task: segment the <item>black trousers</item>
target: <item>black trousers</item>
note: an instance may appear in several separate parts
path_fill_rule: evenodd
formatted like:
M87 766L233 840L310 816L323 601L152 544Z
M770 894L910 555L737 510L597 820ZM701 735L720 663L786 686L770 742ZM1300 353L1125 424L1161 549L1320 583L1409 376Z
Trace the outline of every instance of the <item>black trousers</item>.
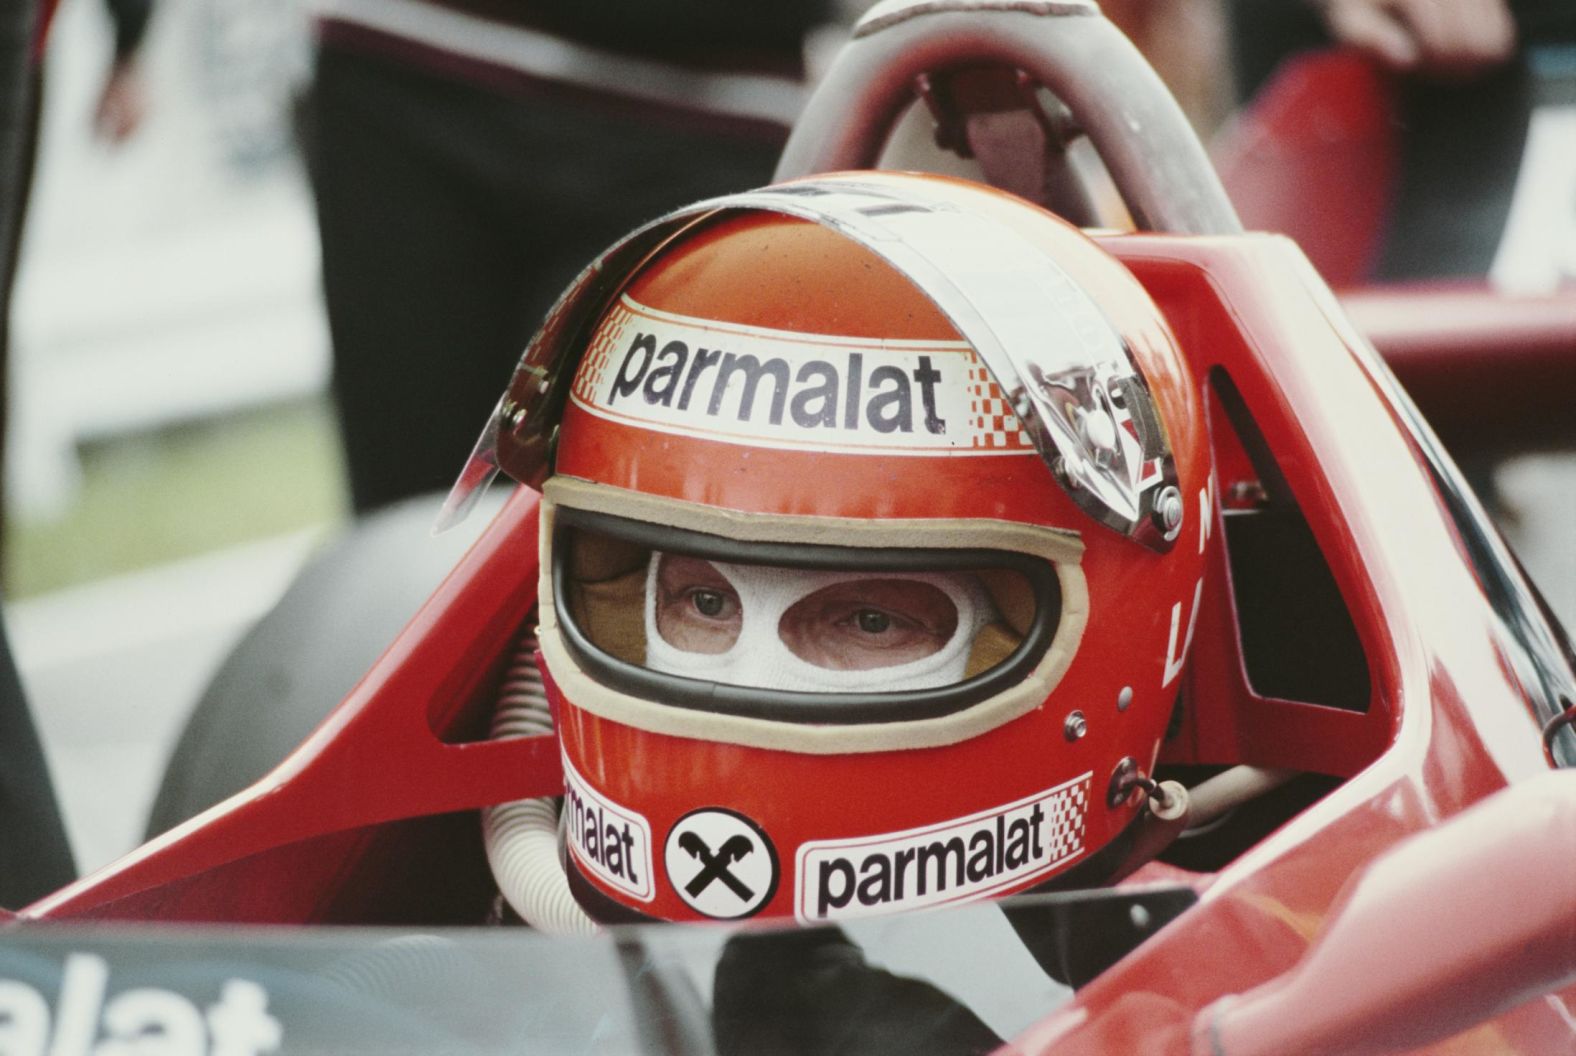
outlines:
M46 763L4 631L0 621L0 908L15 910L66 884L75 877L75 869ZM15 2L0 10L0 451L3 455L7 393L4 383L9 335L10 299L33 165L38 130L40 77L31 49L36 4Z
M61 887L76 877L75 867L39 739L26 702L4 630L0 624L0 908L16 910Z
M698 198L767 183L781 143L698 130L598 102L512 88L496 89L459 77L448 77L325 41L319 52L315 84L305 111L304 133L321 229L324 287L333 346L333 389L342 427L353 504L358 513L452 484L537 323L579 270L612 242L640 223Z

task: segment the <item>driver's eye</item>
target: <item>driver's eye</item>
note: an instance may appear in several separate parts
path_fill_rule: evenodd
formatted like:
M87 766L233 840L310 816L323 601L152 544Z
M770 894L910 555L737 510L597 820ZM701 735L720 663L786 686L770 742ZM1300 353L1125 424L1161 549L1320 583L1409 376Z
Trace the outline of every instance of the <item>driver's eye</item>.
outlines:
M719 591L699 589L692 592L691 597L692 604L697 611L704 616L713 618L721 614L725 603L725 598Z
M857 625L862 632L870 634L879 634L888 630L891 625L891 620L888 614L875 609L862 609L857 614Z
M726 652L738 638L742 624L742 613L739 598L720 571L704 560L680 555L663 555L657 570L657 596L655 600L656 633L667 643L685 651L713 654Z

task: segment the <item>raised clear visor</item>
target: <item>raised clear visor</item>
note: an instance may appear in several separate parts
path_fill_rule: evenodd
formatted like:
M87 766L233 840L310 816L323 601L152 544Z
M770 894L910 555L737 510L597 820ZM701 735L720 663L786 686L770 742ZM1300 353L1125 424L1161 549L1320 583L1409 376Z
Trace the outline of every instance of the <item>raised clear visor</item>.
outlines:
M1074 892L852 922L840 928L735 928L673 925L619 925L593 937L554 937L523 927L305 929L79 923L12 927L0 952L0 1023L16 1052L108 1051L116 1042L163 1041L160 1051L307 1054L690 1054L710 1056L792 1051L964 1053L990 1051L1054 1012L1081 985L1197 901L1190 888ZM789 1039L814 1039L807 1049L783 1047Z
M502 412L502 399L486 424L459 476L447 495L432 529L433 534L439 534L463 522L481 500L500 470L497 460L497 438Z
M638 230L599 258L562 297L532 342L445 509L459 512L492 464L535 487L549 474L553 438L576 366L588 343L591 329L641 259L690 225L727 211L767 211L805 219L832 228L880 255L933 301L981 357L1028 437L1069 495L1098 522L1157 551L1168 550L1181 531L1182 510L1171 449L1146 380L1120 335L1086 293L1044 252L1007 226L907 186L901 198L880 185L845 179L794 182L699 203Z

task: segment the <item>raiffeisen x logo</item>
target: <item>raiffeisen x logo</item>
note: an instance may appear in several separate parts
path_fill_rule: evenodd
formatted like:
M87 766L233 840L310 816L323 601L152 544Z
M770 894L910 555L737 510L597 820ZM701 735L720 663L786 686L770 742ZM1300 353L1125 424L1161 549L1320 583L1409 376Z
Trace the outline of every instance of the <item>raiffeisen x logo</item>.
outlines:
M754 848L752 841L745 836L736 835L727 839L714 856L701 837L692 831L686 831L679 834L678 843L680 848L703 863L703 868L684 888L691 897L699 897L716 879L724 882L745 902L755 899L754 892L730 872L728 867L732 862L748 855Z
M755 914L771 899L777 887L779 872L775 851L765 832L748 817L722 808L704 808L685 815L672 829L665 844L664 862L670 883L685 903L703 915L718 919L737 919Z

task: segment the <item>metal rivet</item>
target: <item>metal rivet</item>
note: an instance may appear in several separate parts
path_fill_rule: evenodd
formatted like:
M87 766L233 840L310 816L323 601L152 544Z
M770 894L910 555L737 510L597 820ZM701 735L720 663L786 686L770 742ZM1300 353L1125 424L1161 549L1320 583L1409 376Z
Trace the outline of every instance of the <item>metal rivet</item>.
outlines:
M1135 929L1142 931L1149 929L1151 921L1151 915L1145 906L1136 903L1130 906L1129 912L1130 920Z
M1174 486L1166 486L1156 498L1155 509L1165 533L1169 536L1177 532L1182 524L1184 511L1182 498L1179 490Z
M1082 712L1075 710L1068 715L1064 725L1064 734L1069 742L1076 742L1086 735L1088 727L1087 720Z
M1116 706L1119 712L1125 712L1130 706L1134 697L1134 692L1131 686L1121 688L1117 696Z

